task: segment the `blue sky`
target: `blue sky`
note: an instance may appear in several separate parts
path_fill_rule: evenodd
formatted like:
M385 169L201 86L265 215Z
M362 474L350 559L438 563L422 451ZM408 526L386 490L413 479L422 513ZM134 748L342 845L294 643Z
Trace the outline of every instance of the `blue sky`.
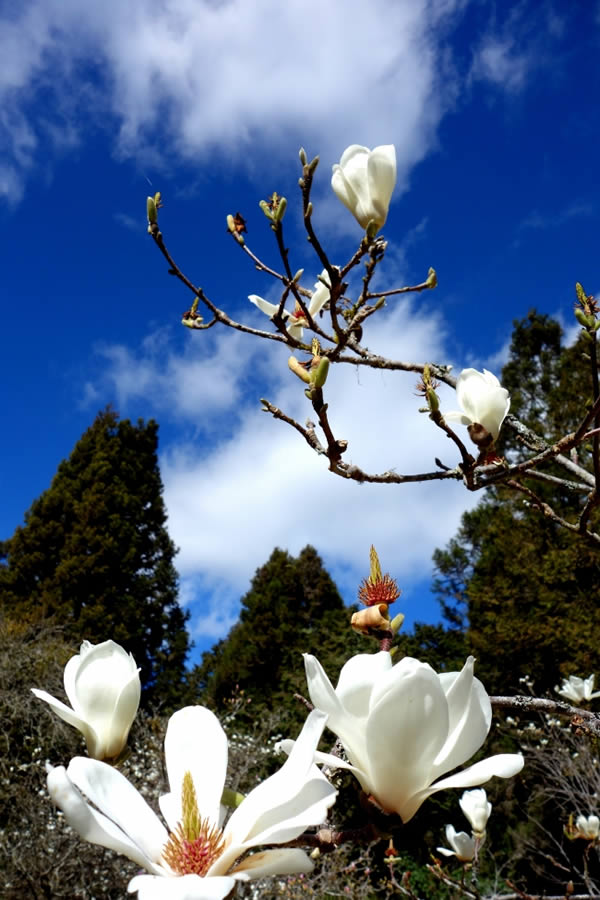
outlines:
M146 232L145 195L161 189L165 202L160 221L167 244L184 271L233 317L263 329L269 323L246 299L252 293L275 299L273 284L253 267L226 234L225 215L240 210L248 221L248 244L270 264L277 264L276 247L257 202L276 190L287 197L286 234L294 269L305 267L304 285L312 287L320 268L299 228L298 147L321 156L314 193L315 224L333 262L345 262L361 238L360 229L330 191L331 168L347 145L395 143L399 178L384 233L389 243L378 289L422 281L432 265L440 278L437 291L390 301L368 328L367 347L404 360L501 369L514 320L533 307L560 317L572 335L573 282L595 293L600 196L597 173L600 5L559 2L488 3L483 0L371 0L368 16L359 0L229 2L181 0L84 5L76 0L5 1L0 7L0 222L3 263L2 372L4 433L1 474L0 536L8 537L100 408L111 402L124 417L155 417L161 425L161 463L171 534L178 546L182 599L192 612L191 631L200 651L228 631L254 571L278 544L296 553L309 541L316 546L349 602L367 569L369 544L378 546L383 567L399 580L408 621L438 619L431 593L431 552L454 534L462 512L477 501L458 485L360 486L335 478L294 432L260 412L259 397L266 396L302 421L310 414L300 383L288 373L283 348L226 329L192 333L178 323L191 298L171 277ZM452 466L457 461L446 439L417 410L413 375L372 372L337 366L328 380L327 398L337 434L349 440L348 458L367 470L426 471L437 454ZM441 397L447 409L456 406L449 390Z

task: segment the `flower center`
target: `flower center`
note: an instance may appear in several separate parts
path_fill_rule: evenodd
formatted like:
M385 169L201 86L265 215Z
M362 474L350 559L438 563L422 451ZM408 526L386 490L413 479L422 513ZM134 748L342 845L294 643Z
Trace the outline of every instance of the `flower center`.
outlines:
M211 824L209 820L201 817L198 810L196 796L191 774L187 771L184 776L182 788L182 819L175 831L170 834L163 850L162 858L177 875L195 874L203 877L215 861L223 852L225 845L221 829Z

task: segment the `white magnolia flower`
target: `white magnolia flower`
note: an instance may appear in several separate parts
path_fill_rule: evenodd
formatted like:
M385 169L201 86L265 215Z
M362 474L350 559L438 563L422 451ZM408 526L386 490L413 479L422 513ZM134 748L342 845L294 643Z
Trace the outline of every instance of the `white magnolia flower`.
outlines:
M462 810L472 827L474 834L478 836L485 832L487 823L492 810L492 804L488 801L485 789L480 788L473 790L464 792L459 802Z
M309 324L298 304L292 313L285 309L282 313L283 318L288 321L287 330L290 335L297 340L302 340L303 330ZM330 297L330 288L319 280L316 283L307 309L313 321L328 301ZM256 295L249 295L248 299L264 313L273 319L279 308L279 304L273 304ZM329 284L328 273L324 269L320 276Z
M96 646L85 640L81 645L80 653L69 660L64 668L64 687L72 709L43 690L32 689L33 693L48 704L59 717L82 732L85 738L89 755L96 759L111 759L117 757L124 747L139 705L141 688L138 668L133 657L111 639Z
M595 677L596 675L592 674L585 680L578 676L572 676L564 679L561 687L555 686L555 689L559 694L576 703L593 699L600 696L600 691L593 692Z
M585 838L591 840L597 839L600 835L600 820L598 816L594 815L587 816L579 815L576 820L576 827L580 835Z
M225 809L220 806L227 766L227 738L215 714L198 705L178 711L170 718L165 739L165 756L170 792L158 799L168 830L134 787L118 770L104 763L82 757L73 758L68 766L50 769L47 783L52 800L63 810L67 821L84 839L124 854L150 873L135 876L127 888L144 900L218 900L227 896L238 880L311 871L313 865L303 850L288 848L261 851L246 857L247 850L260 845L284 843L299 837L307 827L321 824L337 793L313 763L314 756L327 716L315 710L308 717L291 754L279 771L252 790L236 809L222 830Z
M469 862L474 859L475 851L475 839L464 832L456 832L452 825L446 825L446 839L453 849L450 850L444 847L440 847L436 848L438 852L448 857L455 856L462 862Z
M359 145L351 145L344 151L339 164L334 164L331 185L337 196L355 217L364 230L372 220L379 230L386 221L392 193L396 182L396 154L394 145L379 146L371 150Z
M428 665L407 656L393 666L389 652L382 651L375 654L360 654L350 659L343 667L335 690L317 659L305 654L308 689L313 706L328 714L328 726L340 739L351 763L346 763L328 754L317 753L316 761L352 770L366 793L371 794L385 810L399 814L404 822L408 822L428 796L442 789L471 787L488 781L492 776L509 777L519 772L524 764L521 754L502 754L490 757L447 777L440 777L464 764L483 744L491 724L491 704L482 683L473 676L474 657L469 657L461 672L437 673ZM282 742L282 748L287 752L292 742Z
M510 397L507 389L503 388L495 375L485 369L481 372L471 368L463 369L457 379L456 389L457 399L462 411L451 411L444 414L444 419L448 422L457 422L464 425L479 425L492 435L494 440L498 438L501 426L510 408Z

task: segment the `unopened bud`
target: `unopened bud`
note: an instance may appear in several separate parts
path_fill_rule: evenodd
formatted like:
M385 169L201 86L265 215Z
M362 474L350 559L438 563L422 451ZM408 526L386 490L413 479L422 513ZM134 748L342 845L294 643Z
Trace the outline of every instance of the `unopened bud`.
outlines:
M428 289L435 288L438 284L436 271L431 266L428 271L428 276L425 283Z
M232 214L228 214L226 219L227 223L227 227L229 231L233 234L237 233L236 232L236 228L234 218Z
M319 156L316 156L308 165L308 167L310 174L314 174L315 171L318 165L320 160Z
M582 305L587 301L587 296L580 282L575 283L575 287L577 298Z
M583 327L588 329L593 327L595 323L595 319L593 316L587 315L583 312L583 310L577 307L574 311L575 316L577 320Z
M429 408L431 412L437 412L439 409L439 399L435 391L430 386L426 390L426 397Z
M386 298L382 297L377 300L377 301L373 307L377 310L384 307L385 306Z
M311 370L310 380L316 388L322 388L324 385L327 379L330 362L328 358L326 357L321 358L317 366Z
M304 148L302 146L299 150L299 155L300 161L302 165L306 165L307 163L307 156Z
M274 215L274 217L277 222L281 222L285 213L287 205L287 201L285 197L281 197L278 202Z
M310 218L312 216L313 210L313 206L312 201L309 201L306 211L306 217Z
M258 202L260 207L264 214L271 222L275 222L275 219L268 204L266 200L262 200Z
M298 283L300 280L304 272L304 269L299 269L295 274L292 280L294 283Z
M366 231L366 236L368 241L373 241L379 229L378 223L374 220L370 220L367 226Z
M395 635L401 628L405 618L405 615L401 613L397 614L392 620L390 624L390 629Z
M149 224L157 224L157 210L155 200L153 197L147 196L147 216Z

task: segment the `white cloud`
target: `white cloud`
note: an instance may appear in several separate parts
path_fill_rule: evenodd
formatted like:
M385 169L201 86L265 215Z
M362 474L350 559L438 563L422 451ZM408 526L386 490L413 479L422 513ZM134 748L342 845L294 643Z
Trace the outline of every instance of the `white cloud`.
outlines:
M442 47L450 28L456 25L465 0L415 0L409 3L373 0L367 11L360 0L289 0L285 4L272 0L223 0L174 0L152 3L141 0L107 0L85 5L78 0L25 0L0 19L0 107L3 111L0 129L7 151L4 166L16 166L21 175L49 149L45 140L53 124L55 145L64 132L68 144L77 141L77 129L85 129L88 108L93 109L95 128L102 121L113 130L116 118L119 154L141 156L151 152L156 163L174 153L189 159L216 157L224 164L245 159L251 146L254 167L259 164L260 151L269 146L272 158L279 146L287 154L301 143L323 154L327 163L333 162L348 143L376 144L394 141L398 149L399 185L404 185L411 169L431 147L439 120L457 93L456 81Z
M161 340L162 356L154 355L150 339L138 354L124 355L122 348L102 350L109 363L107 377L115 387L120 386L123 412L142 392L146 403L157 402L165 415L199 424L199 409L181 400L183 383L207 384L207 375L199 383L197 369L204 364L208 373L222 355L223 375L231 380L227 392L216 394L215 407L226 411L232 428L227 436L220 432L200 440L161 447L161 465L171 535L180 550L177 561L186 600L193 611L192 633L218 637L225 632L237 614L237 600L246 591L256 568L264 563L276 545L296 554L308 543L315 544L341 588L352 594L366 570L370 543L376 544L385 569L391 571L405 588L429 575L432 551L454 535L462 512L479 500L456 482L436 482L402 485L361 485L330 474L325 458L317 456L294 430L261 411L258 400L262 394L300 422L315 416L299 382L286 368L287 349L269 345L269 382L254 386L253 403L236 404L241 380L233 362L242 346L246 348L241 367L253 371L266 345L250 338L238 344L239 335L226 333L217 339L208 359L198 363L190 354L178 360ZM350 442L345 458L371 473L393 468L401 474L436 470L435 456L452 466L459 460L454 446L426 415L417 413L422 400L414 394L417 375L338 365L332 367L325 391L334 435ZM443 318L428 304L395 297L366 330L365 344L397 360L447 362ZM455 406L452 390L440 388L443 408ZM135 402L135 414L148 414Z
M512 36L499 37L495 35L489 35L481 44L474 56L471 75L473 79L490 81L509 92L516 92L523 88L532 62L531 56L520 48L516 39Z

